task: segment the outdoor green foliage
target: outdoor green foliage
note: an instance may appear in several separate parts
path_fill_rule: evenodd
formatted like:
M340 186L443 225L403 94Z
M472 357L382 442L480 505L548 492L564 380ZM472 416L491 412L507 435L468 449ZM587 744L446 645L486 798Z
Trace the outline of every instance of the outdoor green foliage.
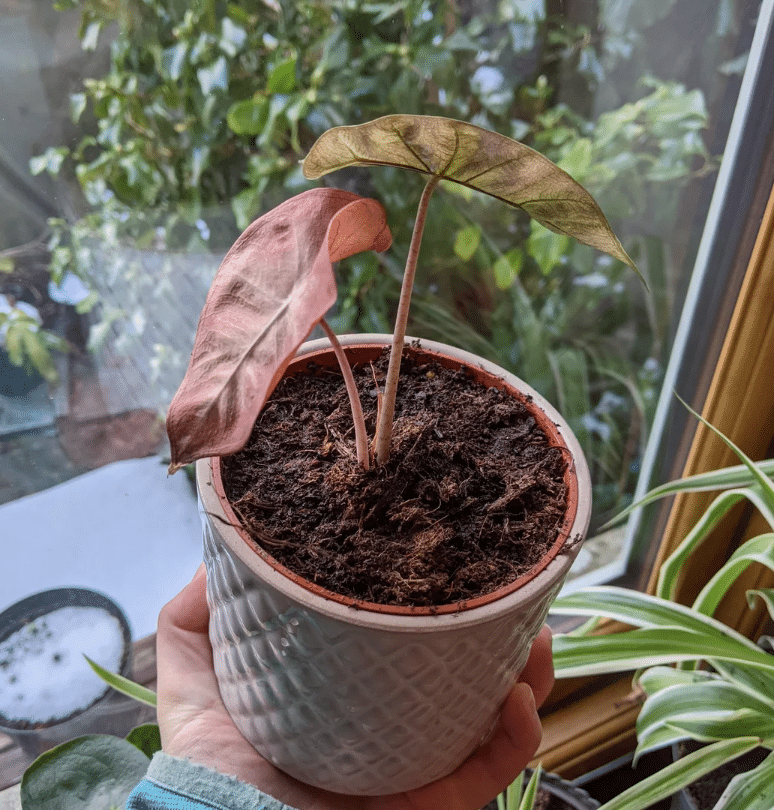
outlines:
M0 294L0 349L4 349L10 363L31 373L35 371L50 383L55 383L58 377L52 351L67 351L67 343L56 334L42 327L40 318L35 308L23 303L10 303L7 297Z
M638 506L678 492L721 490L698 522L662 567L655 596L613 587L589 588L556 600L553 613L591 617L591 621L575 632L554 638L554 659L558 678L638 669L633 682L646 696L637 723L638 744L635 756L685 739L707 744L626 792L605 806L605 810L636 810L647 807L696 780L719 765L759 746L770 751L761 764L734 778L714 810L766 810L774 805L774 656L713 617L717 605L742 572L755 562L774 570L774 459L755 464L726 439L743 464L666 484L652 491ZM672 601L682 568L710 532L734 505L745 499L755 506L772 529L743 543L709 581L689 608ZM593 625L603 616L631 625L636 629L610 635L593 636ZM759 589L747 592L750 607L761 598L774 619L774 589Z
M657 78L662 65L650 60L647 33L677 9L676 3L598 2L596 26L545 16L544 3L485 0L475 4L420 0L398 3L357 0L297 0L184 3L179 0L131 1L114 6L120 22L106 77L87 80L71 100L71 112L86 134L76 146L51 149L33 162L33 170L75 177L85 200L84 216L52 224L53 276L74 269L104 297L91 344L98 345L116 327L124 348L146 328L148 308L158 290L170 289L179 252L197 254L203 294L223 252L255 216L312 185L301 173L300 162L317 136L334 126L359 123L393 112L440 115L464 120L527 143L567 170L600 202L653 291L649 298L623 265L563 239L468 188L440 188L425 233L409 334L445 341L487 357L514 371L558 405L580 439L592 467L597 525L627 504L665 359L678 272L666 241L673 234L683 186L714 167L701 137L708 117L702 89ZM395 168L346 176L346 188L380 200L389 212L396 249L384 255L361 254L340 264L339 307L329 322L335 331L391 332L421 181ZM706 41L704 74L714 75L723 61L721 12L728 4L717 0L701 17L718 21ZM113 6L95 2L84 6L83 46L94 47ZM157 365L182 377L188 353L159 339ZM589 99L604 79L608 112L596 116ZM562 76L568 76L567 103L558 96ZM148 251L164 256L148 271Z

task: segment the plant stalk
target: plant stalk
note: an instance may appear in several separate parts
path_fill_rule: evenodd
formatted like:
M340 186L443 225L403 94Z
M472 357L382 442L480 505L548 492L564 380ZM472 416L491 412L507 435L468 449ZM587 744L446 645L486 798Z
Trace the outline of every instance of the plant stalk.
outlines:
M408 315L422 237L426 219L429 200L435 188L441 179L441 175L434 175L428 181L423 191L419 204L406 264L394 329L389 362L383 397L382 408L376 430L375 443L375 456L377 464L384 464L389 459L401 358L407 325Z
M370 463L367 434L362 406L359 397L353 373L342 347L337 337L325 320L321 319L320 325L331 343L342 373L345 383L353 419L357 459L359 464L367 471L370 467Z

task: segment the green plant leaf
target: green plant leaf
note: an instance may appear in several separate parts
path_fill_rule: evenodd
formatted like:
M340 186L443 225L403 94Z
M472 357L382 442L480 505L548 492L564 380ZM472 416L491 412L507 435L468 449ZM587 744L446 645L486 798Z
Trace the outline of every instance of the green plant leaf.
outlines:
M755 462L751 459L733 442L680 398L676 395L678 399L690 413L702 422L705 426L719 437L739 458L752 476L755 483L760 487L762 497L766 503L770 514L774 514L774 483Z
M752 770L734 777L715 806L714 810L770 810L774 805L774 753L771 753L765 760Z
M750 539L736 550L716 574L712 577L699 594L694 603L693 608L698 611L707 615L712 615L729 588L750 564L757 563L774 571L774 533L769 532Z
M148 757L151 758L153 754L161 750L161 743L159 725L150 723L138 726L131 730L126 738L128 742L135 746Z
M755 589L747 592L748 605L753 609L757 597L761 598L764 602L772 619L774 619L774 589Z
M454 243L454 251L457 256L464 261L469 261L473 256L478 248L481 238L481 232L478 226L472 224L457 232Z
M495 282L498 289L505 290L509 288L514 282L522 268L524 255L521 250L513 250L499 257L492 268Z
M685 606L637 591L613 586L597 586L583 589L555 600L551 608L552 613L562 615L575 615L610 618L639 627L677 627L693 631L700 635L729 637L752 650L758 650L755 644L726 625L710 617L699 614Z
M667 666L655 666L643 671L637 678L637 685L649 696L669 687L691 684L701 684L718 680L718 676L714 673L701 670L687 671Z
M464 122L433 116L389 115L361 125L337 127L327 131L315 142L303 163L304 174L312 180L349 166L396 166L453 181L490 195L510 205L521 208L543 225L556 233L569 236L607 253L636 270L636 267L619 242L599 207L588 192L568 174L535 150L509 138Z
M297 61L295 57L291 57L277 65L272 71L268 77L267 82L267 93L288 94L294 92L296 85L296 65Z
M518 810L533 810L534 805L538 794L540 778L542 774L542 766L538 764L533 773L524 791Z
M149 764L149 758L135 746L123 739L107 735L89 735L72 740L56 747L38 757L26 771L21 782L20 796L23 810L112 810L124 807L128 796L145 774Z
M687 737L704 742L747 736L756 736L766 740L774 737L774 709L765 694L756 695L737 685L716 678L705 682L697 681L667 687L649 696L642 707L637 721L638 757L644 752Z
M124 677L119 674L110 672L92 660L87 656L84 655L88 663L97 675L117 691L149 706L156 707L157 703L156 693L151 690Z
M735 505L746 496L747 490L731 490L720 494L716 497L687 535L663 563L659 572L656 594L663 599L673 599L680 575L686 560L694 552L729 511Z
M675 793L726 762L730 761L757 747L761 741L757 738L746 737L738 739L719 742L701 749L671 764L626 790L602 806L599 810L644 810Z
M655 487L643 497L620 512L602 528L607 528L619 523L629 515L633 510L641 508L662 498L683 492L702 492L743 487L750 487L756 481L747 466L739 464L729 467L693 475ZM757 467L760 472L769 477L774 476L774 459L757 462Z
M35 329L24 329L21 333L24 351L32 365L47 381L52 383L57 381L58 377L55 365L45 338L45 333L35 325Z
M262 132L268 118L268 101L263 97L260 96L236 102L229 108L227 116L228 127L236 134L241 135L256 135Z
M731 638L694 632L678 627L666 627L639 629L606 636L577 638L572 636L556 636L553 643L554 663L557 677L564 678L612 673L677 662L720 659L755 667L774 673L774 657L756 649L752 649Z
M378 202L338 189L318 188L297 195L253 222L227 253L210 288L200 320L188 370L168 410L167 425L171 448L171 472L201 457L231 453L243 446L263 405L276 386L299 345L337 299L332 263L365 250L385 251L392 242L383 207Z
M774 745L774 719L770 716L744 709L734 711L697 713L689 716L676 716L670 719L668 725L692 739L702 742L709 742L721 739L730 739L742 736L758 736L767 745Z
M713 667L721 678L729 682L736 684L741 688L757 696L774 696L774 673L742 664L717 659L713 660Z

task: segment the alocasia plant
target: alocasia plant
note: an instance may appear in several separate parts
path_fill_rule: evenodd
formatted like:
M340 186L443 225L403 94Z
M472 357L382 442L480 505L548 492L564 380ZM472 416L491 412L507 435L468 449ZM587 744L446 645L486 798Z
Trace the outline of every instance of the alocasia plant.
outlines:
M386 250L391 241L381 203L342 191L322 187L296 196L254 222L229 251L215 278L200 321L189 369L168 411L167 426L172 450L172 470L203 456L232 454L246 442L254 421L303 339L319 322L333 340L346 379L350 377L345 358L322 318L337 296L331 263L367 249ZM390 115L362 125L332 128L318 139L303 162L304 173L310 180L349 166L396 166L429 175L419 204L397 312L389 367L375 438L375 461L381 465L389 456L400 360L423 230L431 194L442 181L452 181L488 194L524 211L548 228L597 248L635 268L592 196L569 175L539 153L511 139L464 122L432 116ZM369 453L352 380L348 384L355 422L358 460L366 468L369 464Z

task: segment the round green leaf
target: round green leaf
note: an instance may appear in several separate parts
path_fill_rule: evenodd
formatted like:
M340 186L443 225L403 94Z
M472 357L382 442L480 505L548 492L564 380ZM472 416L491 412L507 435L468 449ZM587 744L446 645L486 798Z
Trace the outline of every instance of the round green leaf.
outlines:
M131 730L126 739L130 743L135 746L149 758L155 753L161 750L160 730L158 725L154 723L149 723L138 726Z
M265 98L258 97L236 102L230 107L227 116L228 126L236 135L256 135L263 131L268 117L268 104Z
M26 771L22 780L20 796L23 810L112 810L124 807L128 796L143 777L149 765L149 758L135 746L125 740L107 735L87 735L62 744L41 755Z
M466 262L471 259L480 244L481 233L477 225L472 224L459 231L456 236L454 246L454 251L457 256Z

